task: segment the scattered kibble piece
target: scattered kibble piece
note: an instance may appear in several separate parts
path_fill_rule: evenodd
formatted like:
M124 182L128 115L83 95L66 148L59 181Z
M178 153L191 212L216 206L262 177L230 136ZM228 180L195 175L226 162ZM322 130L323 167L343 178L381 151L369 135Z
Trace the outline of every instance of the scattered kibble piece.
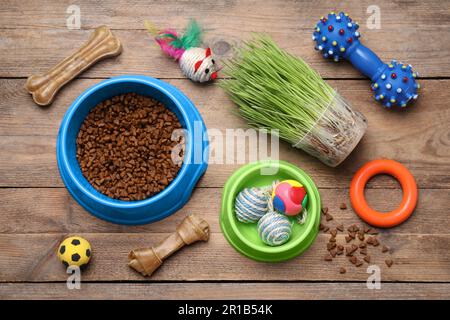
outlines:
M372 245L375 243L375 237L371 236L366 240L366 242L367 244Z
M331 256L334 258L335 256L336 258L337 253L337 249L335 248L333 248L333 249L329 251Z
M363 265L363 262L361 260L357 259L356 264L355 263L356 267L359 267Z
M384 244L382 247L382 253L390 252L389 251L390 249L386 246Z
M341 275L342 274L345 274L346 273L346 269L343 267L341 267L339 271Z
M370 255L367 255L362 259L368 263L370 263L371 259Z
M327 250L331 250L335 248L336 247L336 243L334 242L331 242L327 243Z
M364 241L365 237L364 233L360 231L358 233L358 237L360 241Z
M333 257L332 258L331 254L327 254L326 256L325 254L324 260L327 261L332 261Z
M322 207L322 212L325 216L328 212L328 207L324 207L323 209Z
M332 215L327 213L325 216L327 222L331 221L332 219L333 221L333 216Z
M330 233L333 237L336 237L337 233L337 230L336 229L332 229L331 228Z
M385 260L386 265L390 268L394 263L392 259L389 259Z
M347 209L347 205L345 203L341 203L340 208L342 210L346 210Z
M353 244L350 246L346 247L346 255L349 256L353 255L354 253L358 248L359 247Z
M343 224L339 224L336 228L338 231L343 232L344 230L344 225Z

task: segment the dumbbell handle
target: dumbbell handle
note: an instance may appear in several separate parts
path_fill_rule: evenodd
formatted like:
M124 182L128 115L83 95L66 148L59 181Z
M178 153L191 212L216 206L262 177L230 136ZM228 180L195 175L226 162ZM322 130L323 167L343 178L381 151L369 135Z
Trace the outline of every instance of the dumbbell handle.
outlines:
M345 58L352 63L353 66L363 74L368 77L373 81L375 81L383 71L386 67L386 65L372 50L358 42L356 43L349 49Z

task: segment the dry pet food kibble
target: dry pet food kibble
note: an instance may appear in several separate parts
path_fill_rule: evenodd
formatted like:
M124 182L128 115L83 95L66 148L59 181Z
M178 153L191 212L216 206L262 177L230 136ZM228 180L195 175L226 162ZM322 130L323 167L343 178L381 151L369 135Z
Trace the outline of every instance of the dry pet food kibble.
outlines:
M173 162L172 157L172 151L177 150L178 159L182 159L183 153L183 147L176 149L183 143L181 139L177 141L172 141L172 134L174 130L181 129L181 125L175 114L169 110L161 103L151 98L133 93L128 93L113 97L100 103L90 111L81 127L76 141L77 147L77 158L82 172L85 177L96 190L112 198L128 201L142 200L161 192L170 182L174 180L181 166L181 161Z
M380 245L382 254L391 254L390 248L383 244L378 239L378 230L365 225L361 225L353 224L345 229L344 224L334 219L327 219L327 217L332 216L329 209L326 207L322 210L323 216L322 221L326 219L327 226L323 221L318 228L324 233L329 233L330 237L327 243L326 248L328 252L324 257L325 261L336 263L340 256L344 255L347 263L354 266L353 268L357 268L363 266L365 262L366 264L377 263L375 255L374 259L369 253ZM394 260L389 257L385 261L386 266L390 268L394 264ZM344 275L347 271L346 268L340 267L339 272ZM344 247L344 239L347 244ZM340 236L339 232L345 233Z
M336 237L337 233L337 229L332 229L330 232L330 234L334 237Z
M392 259L389 259L385 260L386 265L389 267L391 267L393 264L394 263Z

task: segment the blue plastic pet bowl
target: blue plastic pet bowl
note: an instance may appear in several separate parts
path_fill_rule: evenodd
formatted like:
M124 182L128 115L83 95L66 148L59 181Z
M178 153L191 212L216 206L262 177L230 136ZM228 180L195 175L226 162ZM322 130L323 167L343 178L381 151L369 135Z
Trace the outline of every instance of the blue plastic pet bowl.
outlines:
M208 140L205 125L198 111L193 104L180 90L165 82L149 77L137 75L126 75L112 78L101 82L88 89L77 98L67 111L62 121L58 136L56 149L58 166L63 182L75 200L90 213L102 219L115 223L132 225L150 223L160 220L172 214L181 208L189 199L196 183L206 170L208 157ZM80 128L89 111L99 103L114 96L131 92L152 97L161 102L169 109L174 112L185 130L185 150L183 164L176 177L163 191L152 197L139 201L124 201L111 198L99 192L89 184L83 175L76 157L76 139Z

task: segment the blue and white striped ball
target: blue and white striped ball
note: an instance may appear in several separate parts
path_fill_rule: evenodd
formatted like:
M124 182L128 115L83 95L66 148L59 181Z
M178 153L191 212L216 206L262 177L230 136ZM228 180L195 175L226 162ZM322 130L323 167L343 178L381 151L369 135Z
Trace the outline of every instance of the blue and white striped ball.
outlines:
M246 188L240 192L236 198L235 203L235 211L237 219L242 222L247 223L253 223L259 220L263 216L267 213L268 209L268 204L270 200L270 195L266 192L259 188Z
M274 212L269 212L260 219L258 223L258 233L262 241L266 244L270 246L277 246L281 245L285 243L289 240L292 230L292 226L290 221L285 215Z

